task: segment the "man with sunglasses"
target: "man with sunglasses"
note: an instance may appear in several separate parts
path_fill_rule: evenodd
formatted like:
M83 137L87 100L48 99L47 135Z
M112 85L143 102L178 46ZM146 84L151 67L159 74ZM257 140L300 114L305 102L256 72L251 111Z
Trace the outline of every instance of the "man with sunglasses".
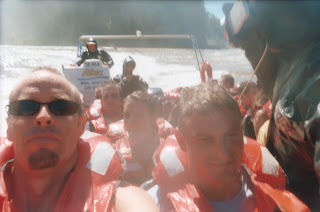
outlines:
M129 56L124 60L123 65L123 71L122 75L117 75L113 80L121 85L122 91L122 95L124 98L133 92L139 90L147 90L149 86L148 85L141 77L137 75L133 75L133 71L136 66L136 64L134 60L131 56Z
M86 119L79 91L56 70L45 67L40 67L21 81L11 92L9 99L7 125L8 123L7 136L9 141L2 145L0 151L1 158L0 193L0 211L108 211L112 210L121 211L126 211L130 208L136 211L156 211L154 204L148 195L139 188L126 185L118 180L122 173L121 159L104 136L93 134L83 133ZM145 203L137 206L137 201Z

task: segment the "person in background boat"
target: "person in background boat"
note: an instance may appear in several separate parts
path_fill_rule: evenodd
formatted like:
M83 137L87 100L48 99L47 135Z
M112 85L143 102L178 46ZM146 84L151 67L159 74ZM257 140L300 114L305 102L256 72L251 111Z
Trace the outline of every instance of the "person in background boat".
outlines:
M87 130L98 133L103 134L107 132L109 124L116 122L122 119L123 111L123 99L121 95L121 89L120 85L113 81L107 81L102 84L100 88L101 96L101 100L96 100L87 110L88 122L86 128Z
M124 137L118 140L112 145L122 154L126 161L126 173L124 179L133 184L138 185L152 178L152 170L154 166L152 158L154 153L157 148L167 136L174 133L174 131L170 124L164 120L159 118L156 109L156 104L154 96L153 96L146 91L135 91L125 98L123 115L124 121L124 129L127 131Z
M230 74L224 74L226 75L222 75L220 80L220 84L227 89L232 96L236 96L238 91L236 90L238 89L236 85L234 83L234 77Z
M17 84L10 94L9 99L7 123L7 137L10 143L1 148L0 202L0 211L85 211L89 209L95 211L157 211L157 207L147 193L141 189L120 181L123 171L122 160L112 147L107 138L101 135L87 132L83 135L86 118L79 91L57 70L46 67L39 67Z
M301 201L288 191L284 190L286 179L282 169L266 148L249 138L244 140L241 124L241 114L237 103L222 86L204 83L188 89L188 92L182 92L178 105L179 116L178 127L175 132L175 136L168 137L158 149L154 157L157 164L154 170L154 179L156 184L147 191L157 203L161 211L214 211L218 212L231 211L264 211L268 212L277 211L310 211Z
M133 75L133 70L135 69L136 65L135 61L134 60L131 56L129 56L124 60L123 65L123 70L122 75L117 75L113 80L121 85L122 91L122 95L124 98L133 92L139 90L147 90L149 86L148 85L141 77L137 75Z
M90 59L97 59L101 60L104 65L108 65L111 69L114 64L113 60L111 57L107 52L102 49L98 49L98 45L96 40L93 38L91 37L86 41L87 51L84 51L81 55L79 59L78 57L75 63L78 66L80 66L85 60Z

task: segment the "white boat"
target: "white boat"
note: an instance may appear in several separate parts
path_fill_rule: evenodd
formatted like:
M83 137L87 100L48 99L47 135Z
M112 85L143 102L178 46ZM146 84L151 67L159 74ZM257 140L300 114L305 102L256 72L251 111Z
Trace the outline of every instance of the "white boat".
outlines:
M95 92L95 88L100 86L105 81L111 80L110 75L109 68L107 65L103 65L101 61L97 59L92 59L88 60L85 60L81 66L77 66L73 64L66 64L62 65L63 74L71 81L76 85L80 92L84 95L85 99L84 107L89 107L95 98L94 96ZM200 50L195 39L192 35L181 34L161 35L142 35L141 31L137 31L135 35L84 35L80 36L78 44L78 49L77 54L79 58L82 53L82 47L85 43L88 38L92 37L98 40L113 40L130 39L134 40L141 39L190 39L195 53L195 57L197 61L199 70L200 72L200 65L199 56L204 63L204 61Z

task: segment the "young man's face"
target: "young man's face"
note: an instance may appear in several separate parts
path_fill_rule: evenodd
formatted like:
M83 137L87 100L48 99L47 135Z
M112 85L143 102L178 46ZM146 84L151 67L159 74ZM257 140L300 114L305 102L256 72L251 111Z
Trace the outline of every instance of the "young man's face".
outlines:
M133 63L130 62L126 64L124 68L124 74L129 82L130 81L133 79L133 71L135 67Z
M102 98L102 107L103 113L109 113L113 112L115 113L119 111L120 109L122 112L122 102L119 89L112 87L111 87L101 93L103 94Z
M250 108L253 103L253 101L254 103L258 92L258 88L256 87L251 87L248 93L243 95L242 99L243 103L243 107L244 106L248 107L244 109L246 109Z
M88 44L87 46L89 51L91 52L95 52L97 48L97 45L95 44Z
M47 105L42 105L37 113L33 115L29 115L21 116L9 114L7 121L8 125L7 134L9 140L13 141L15 156L15 163L26 171L40 171L55 167L55 169L50 169L56 173L63 170L70 162L76 158L76 146L80 137L84 130L84 126L86 121L85 115L80 115L76 113L68 115L56 115L52 114ZM13 100L33 100L42 103L52 102L59 99L75 101L75 95L68 82L63 78L47 72L37 72L20 84L19 88L15 95Z
M247 95L251 103L252 104L255 100L258 93L258 88L256 87L252 87L249 92L248 95Z
M137 101L133 101L129 103L125 103L124 108L124 126L127 132L128 132L130 143L135 144L135 143L139 143L146 140L146 136L152 134L156 125L156 116L150 113L148 107L144 103Z
M181 131L183 138L182 144L188 153L188 157L189 169L193 182L200 185L207 184L232 181L235 177L239 169L243 154L243 135L242 133L240 117L227 110L223 112L219 111L204 115L195 113L186 121L185 126Z

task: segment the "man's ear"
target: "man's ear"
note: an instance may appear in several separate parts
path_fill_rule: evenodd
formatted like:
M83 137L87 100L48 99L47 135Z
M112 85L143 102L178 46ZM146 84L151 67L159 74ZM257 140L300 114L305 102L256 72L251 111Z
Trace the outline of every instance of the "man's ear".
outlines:
M175 136L178 142L181 149L181 150L186 151L186 146L183 135L182 134L180 130L176 129L174 130Z
M87 123L87 118L86 114L82 114L81 116L80 114L79 127L79 136L80 136L84 133L85 129L86 121Z
M10 131L11 128L9 124L9 121L7 116L6 120L8 128L7 126L7 139L11 141L12 141L13 137L12 139L11 129Z

